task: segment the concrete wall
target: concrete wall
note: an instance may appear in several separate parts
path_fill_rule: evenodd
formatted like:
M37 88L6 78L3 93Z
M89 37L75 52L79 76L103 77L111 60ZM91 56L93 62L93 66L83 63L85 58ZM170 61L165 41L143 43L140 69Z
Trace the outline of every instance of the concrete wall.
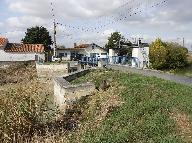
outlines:
M68 74L69 68L69 63L55 64L45 65L47 64L38 64L37 62L36 66L37 72L39 78L46 78L48 79L53 78L58 76L62 76L66 74Z
M95 85L92 83L87 83L75 85L70 84L69 81L71 81L75 79L88 73L90 71L88 70L84 70L77 72L67 75L64 77L58 77L54 79L54 99L56 104L59 108L62 113L65 113L66 107L70 104L77 101L83 97L91 94L95 89Z
M45 54L43 53L44 54L34 53L14 53L10 52L9 54L9 52L5 52L4 49L0 49L0 61L10 62L11 61L35 61L35 55L38 55L39 58L43 59L44 62L45 59Z

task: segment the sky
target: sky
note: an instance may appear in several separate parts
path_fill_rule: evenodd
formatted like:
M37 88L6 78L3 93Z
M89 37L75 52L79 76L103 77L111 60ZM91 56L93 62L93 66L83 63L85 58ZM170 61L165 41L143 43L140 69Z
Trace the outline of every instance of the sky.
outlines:
M80 44L81 43L95 43L103 46L106 44L107 40L111 33L116 31L121 32L123 36L131 41L135 38L141 38L146 42L150 42L157 38L161 38L165 41L173 41L182 44L182 39L185 38L185 46L192 50L192 12L191 10L192 0L166 0L166 3L162 0L0 0L0 36L4 36L8 38L10 42L21 42L21 40L24 36L27 29L34 26L43 26L47 28L52 36L53 34L53 20L54 18L59 25L57 27L57 45L64 45L69 48L73 46L74 43ZM55 17L53 18L53 12Z

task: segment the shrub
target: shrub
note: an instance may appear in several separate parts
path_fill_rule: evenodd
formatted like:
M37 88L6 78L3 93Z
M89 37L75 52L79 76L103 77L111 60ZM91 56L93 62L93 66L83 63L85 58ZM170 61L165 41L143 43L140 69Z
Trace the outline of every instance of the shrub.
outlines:
M167 53L166 44L161 41L161 39L156 39L154 43L153 41L152 44L150 46L150 60L153 68L156 69L161 69L165 67L166 65L166 59Z
M166 43L167 47L168 54L167 57L166 64L167 62L167 67L170 69L175 69L185 67L187 64L187 55L188 51L187 48L185 48L176 43Z
M150 58L151 64L154 69L175 69L185 67L187 64L187 55L188 51L187 48L183 47L176 43L168 42L162 42L162 40L160 39L158 39L150 45Z

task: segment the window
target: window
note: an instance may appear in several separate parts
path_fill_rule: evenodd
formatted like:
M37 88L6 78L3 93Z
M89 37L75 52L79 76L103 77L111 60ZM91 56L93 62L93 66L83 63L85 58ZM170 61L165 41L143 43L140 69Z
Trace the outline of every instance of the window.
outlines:
M98 53L90 53L90 57L94 58L98 56L100 54Z
M39 59L38 55L35 55L35 61L38 61Z
M101 55L107 55L107 53L101 53Z
M63 57L67 57L67 53L59 53L59 57L62 58Z

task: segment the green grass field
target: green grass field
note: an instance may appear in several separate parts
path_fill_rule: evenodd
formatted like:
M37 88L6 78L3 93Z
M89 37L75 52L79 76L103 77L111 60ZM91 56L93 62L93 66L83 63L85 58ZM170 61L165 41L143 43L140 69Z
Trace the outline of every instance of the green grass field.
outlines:
M159 79L132 74L127 74L114 71L96 71L73 82L74 83L78 83L87 81L91 81L97 84L103 79L110 79L112 87L103 93L99 92L99 96L96 94L89 99L90 104L83 109L84 116L87 118L81 121L81 128L71 135L70 142L105 143L143 142L162 142L160 143L169 142L173 143L188 142L192 142L192 128L191 124L192 110L192 87L182 85ZM102 116L103 104L107 104L110 100L110 98L114 99L114 95L118 100L114 100L114 105L113 103L108 107L108 111L101 121L98 123L97 116ZM118 107L115 101L121 103Z

